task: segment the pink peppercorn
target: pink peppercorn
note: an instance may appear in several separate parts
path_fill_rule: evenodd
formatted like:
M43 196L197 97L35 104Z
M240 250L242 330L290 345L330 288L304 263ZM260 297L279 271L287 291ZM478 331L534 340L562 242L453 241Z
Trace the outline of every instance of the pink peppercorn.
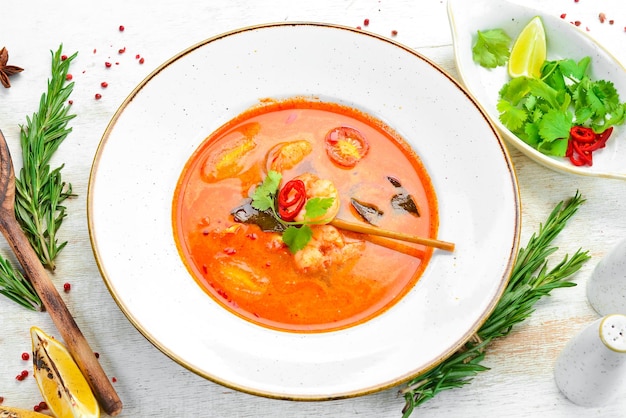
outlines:
M368 26L370 22L368 18L364 19L364 26Z
M63 288L65 293L68 293L71 289L71 284L69 283L64 283Z
M122 32L125 30L125 27L122 25L119 26L119 31Z
M108 87L108 83L106 82L102 82L101 85L102 88L104 88Z
M73 78L72 74L67 74L66 76L66 80L70 81L70 80L74 79Z
M103 97L102 96L100 93L96 93L95 95L95 99L98 100L99 100Z
M105 62L105 67L110 68L112 65L110 62Z
M27 352L23 352L21 355L22 360L27 361L30 359L30 354Z

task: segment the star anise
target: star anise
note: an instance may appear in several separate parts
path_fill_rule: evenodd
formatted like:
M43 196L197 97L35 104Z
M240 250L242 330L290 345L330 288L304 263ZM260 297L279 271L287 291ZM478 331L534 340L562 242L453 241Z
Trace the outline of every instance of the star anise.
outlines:
M23 69L19 67L11 65L7 65L8 59L9 57L7 49L4 46L0 51L0 82L5 88L9 88L10 86L9 76L23 71Z

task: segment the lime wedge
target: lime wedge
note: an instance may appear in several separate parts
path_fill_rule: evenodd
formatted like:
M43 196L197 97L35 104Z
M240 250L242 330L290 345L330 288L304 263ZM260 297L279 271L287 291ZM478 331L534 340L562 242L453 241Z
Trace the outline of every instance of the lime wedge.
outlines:
M541 74L541 68L546 59L547 53L546 39L544 27L540 16L535 16L524 28L515 41L510 56L508 66L508 73L513 78L524 76L529 77L540 78Z

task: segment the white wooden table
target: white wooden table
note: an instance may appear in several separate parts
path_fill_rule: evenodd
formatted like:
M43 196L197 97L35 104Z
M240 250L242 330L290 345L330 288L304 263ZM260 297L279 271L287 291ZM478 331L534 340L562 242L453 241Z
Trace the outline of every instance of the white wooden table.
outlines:
M157 350L131 325L112 298L100 276L90 247L86 216L87 183L92 161L102 134L117 107L137 84L162 62L189 46L212 36L244 26L277 21L317 21L357 27L369 18L368 30L388 37L397 30L396 40L431 58L456 78L445 0L333 0L299 1L193 0L187 1L159 0L88 2L77 0L56 2L35 0L18 2L4 1L0 13L0 47L6 46L10 54L9 63L26 68L22 74L11 78L12 88L0 90L0 125L15 158L19 155L19 125L36 110L50 72L50 52L63 43L65 53L80 52L71 69L75 80L73 131L61 147L53 163L65 163L64 179L72 184L77 197L68 202L68 216L62 227L60 239L68 241L52 277L108 375L117 379L114 385L124 403L123 417L173 416L232 417L399 417L405 400L397 395L398 388L352 399L302 403L261 398L231 390L206 380L185 369ZM561 395L553 380L553 363L568 339L598 317L586 301L585 284L595 264L626 234L626 184L620 181L566 176L550 171L512 150L520 187L523 212L522 245L559 201L571 197L578 189L587 200L556 243L560 248L552 263L581 247L589 250L592 258L576 276L577 287L558 290L538 304L532 317L490 348L485 363L492 369L479 375L469 386L441 394L415 411L414 416L429 417L543 416L548 417L626 417L626 392L615 405L588 409L573 405ZM42 399L32 376L21 382L14 378L23 369L31 369L31 365L21 359L21 352L30 351L29 327L36 325L55 334L54 326L46 314L28 311L4 298L0 298L0 393L5 405L30 409ZM556 15L567 14L566 20L577 20L626 64L626 7L622 0L528 0L529 4ZM603 11L615 24L601 24L597 16ZM61 292L65 281L73 285L70 293ZM6 257L9 253L3 240L0 249ZM102 81L109 83L105 90L100 87ZM140 65L137 54L146 60ZM106 69L105 60L114 64Z

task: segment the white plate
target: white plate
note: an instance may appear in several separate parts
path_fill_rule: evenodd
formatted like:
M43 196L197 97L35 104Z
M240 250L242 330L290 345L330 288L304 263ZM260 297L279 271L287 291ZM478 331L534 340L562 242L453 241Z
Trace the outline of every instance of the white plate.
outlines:
M394 386L430 368L458 349L486 319L505 287L519 245L520 207L517 183L508 154L494 128L473 100L442 70L413 51L386 38L345 27L306 23L289 23L246 28L213 38L187 49L164 64L137 87L118 110L104 134L95 158L89 183L88 214L91 240L101 273L114 298L133 325L162 352L197 374L229 387L264 396L293 399L327 399L358 395ZM302 334L274 331L249 323L220 307L198 286L179 257L171 226L172 196L182 168L193 152L213 130L263 98L282 98L291 96L315 96L357 107L386 122L404 136L421 157L432 178L439 202L440 238L457 244L454 254L436 251L420 281L401 301L385 313L361 325L335 332Z
M553 60L568 58L579 60L588 55L592 61L590 72L592 80L603 79L614 83L622 101L626 101L626 70L608 51L598 44L585 32L568 21L507 0L448 0L448 14L452 32L456 62L462 82L467 89L485 109L507 141L536 162L554 170L566 173L611 178L626 179L626 126L617 126L605 148L594 153L593 167L576 167L568 159L545 155L525 143L505 127L499 120L499 114L496 108L499 91L509 78L505 65L494 69L486 69L475 63L472 57L472 48L478 30L502 28L512 39L516 39L523 28L534 16L541 16L546 33L548 59Z

